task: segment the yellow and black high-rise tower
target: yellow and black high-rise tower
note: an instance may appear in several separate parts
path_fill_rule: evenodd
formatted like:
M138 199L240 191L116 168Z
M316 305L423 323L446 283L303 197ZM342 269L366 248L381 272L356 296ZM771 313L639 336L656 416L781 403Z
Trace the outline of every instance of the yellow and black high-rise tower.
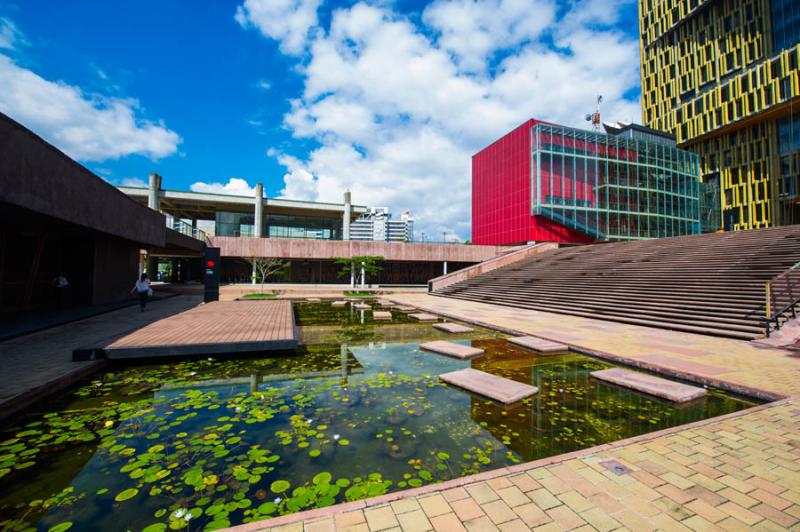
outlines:
M638 0L639 10L643 123L648 126L675 134L679 146L699 153L706 206L703 224L706 232L720 229L733 230L800 223L800 21L800 0Z

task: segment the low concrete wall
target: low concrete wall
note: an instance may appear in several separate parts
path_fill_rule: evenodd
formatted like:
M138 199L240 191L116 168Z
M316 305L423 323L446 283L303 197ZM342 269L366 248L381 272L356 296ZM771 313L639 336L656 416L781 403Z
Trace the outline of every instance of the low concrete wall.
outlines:
M546 242L528 246L520 250L509 253L467 268L462 269L452 273L435 278L429 281L429 292L434 292L450 285L470 279L474 277L550 250L557 249L558 243Z
M342 257L365 256L382 256L386 261L453 262L481 262L498 257L506 248L499 246L490 246L455 244L404 243L396 242L318 240L300 239L228 237L208 237L209 245L220 248L222 257L271 257L285 259L328 259Z

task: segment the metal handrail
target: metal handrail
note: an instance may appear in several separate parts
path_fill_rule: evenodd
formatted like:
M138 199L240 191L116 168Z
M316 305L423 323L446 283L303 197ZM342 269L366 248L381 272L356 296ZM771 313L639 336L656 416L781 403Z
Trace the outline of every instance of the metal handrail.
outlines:
M205 242L207 239L206 233L202 230L182 220L175 218L170 215L166 215L166 223L167 227L185 235Z
M787 270L765 283L765 319L766 335L770 335L772 323L775 322L775 329L779 330L781 326L781 319L790 311L793 320L797 318L797 306L800 302L800 261Z

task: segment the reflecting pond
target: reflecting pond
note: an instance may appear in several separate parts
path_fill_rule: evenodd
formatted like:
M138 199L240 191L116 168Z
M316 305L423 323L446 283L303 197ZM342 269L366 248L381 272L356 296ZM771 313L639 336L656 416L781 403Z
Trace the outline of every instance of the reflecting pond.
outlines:
M386 493L567 452L739 410L755 403L712 389L706 398L679 406L591 379L589 372L612 365L573 353L541 357L505 342L505 335L479 327L472 333L452 335L435 330L427 323L416 323L395 309L390 323L372 321L371 312L306 302L296 304L296 318L305 344L297 355L228 360L202 359L113 367L56 399L37 405L0 432L0 475L6 488L0 496L0 527L12 530L34 527L43 530L119 530L212 529ZM502 406L441 383L437 375L468 366L539 387L538 395L511 406ZM487 353L470 361L462 361L418 350L421 341L445 338L484 349Z

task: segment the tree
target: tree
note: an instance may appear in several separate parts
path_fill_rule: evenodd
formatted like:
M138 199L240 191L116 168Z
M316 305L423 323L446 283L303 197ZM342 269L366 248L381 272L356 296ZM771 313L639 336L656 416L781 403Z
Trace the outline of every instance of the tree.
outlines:
M290 262L274 258L252 257L249 260L253 268L253 273L251 278L252 284L256 284L258 278L260 278L261 292L264 293L264 285L268 277L283 277L287 272L290 266Z
M385 258L381 256L355 256L350 258L339 258L335 259L335 263L340 267L339 278L349 274L351 277L351 286L355 289L356 279L360 276L360 284L362 288L365 285L367 278L375 276L384 269L380 264Z

